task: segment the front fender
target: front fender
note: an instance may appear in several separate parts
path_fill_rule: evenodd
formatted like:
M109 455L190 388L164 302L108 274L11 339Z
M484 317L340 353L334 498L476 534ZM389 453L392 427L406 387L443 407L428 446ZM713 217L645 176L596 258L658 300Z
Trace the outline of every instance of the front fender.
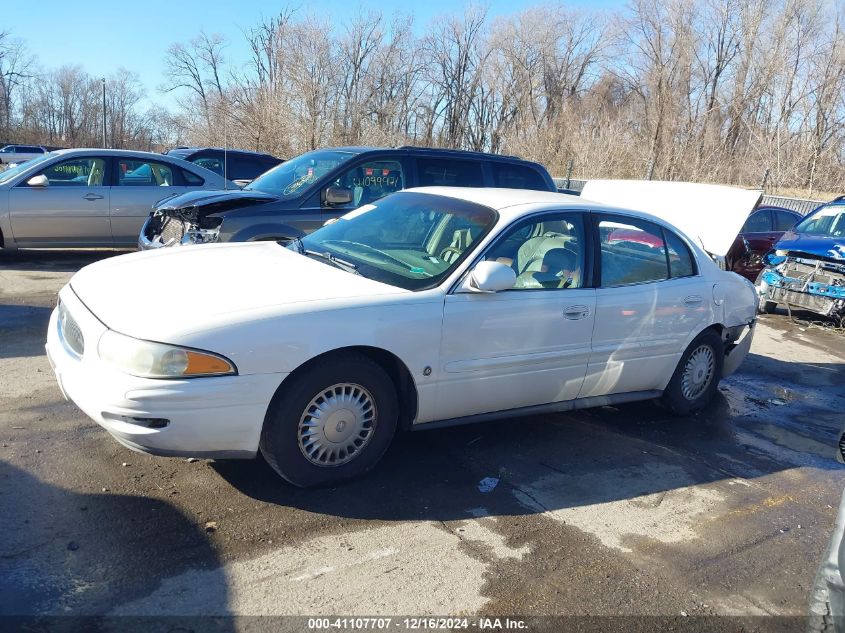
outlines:
M288 225L281 223L268 222L256 224L251 224L242 228L238 229L231 233L226 233L226 221L224 220L219 242L238 242L283 239L283 238L292 239L305 236L304 232Z

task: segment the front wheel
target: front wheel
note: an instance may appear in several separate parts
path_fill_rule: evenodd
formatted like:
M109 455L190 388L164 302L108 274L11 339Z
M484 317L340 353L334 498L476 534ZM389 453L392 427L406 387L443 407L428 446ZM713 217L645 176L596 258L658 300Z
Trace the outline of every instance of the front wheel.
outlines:
M285 382L274 397L266 415L259 447L266 461L280 475L292 484L302 487L330 485L359 476L372 468L380 459L392 440L398 421L398 400L393 382L383 368L365 356L358 354L347 354L322 360Z
M714 396L723 372L724 350L721 338L714 330L707 330L698 336L685 351L662 397L662 402L669 410L678 415L686 415L697 412L706 406Z

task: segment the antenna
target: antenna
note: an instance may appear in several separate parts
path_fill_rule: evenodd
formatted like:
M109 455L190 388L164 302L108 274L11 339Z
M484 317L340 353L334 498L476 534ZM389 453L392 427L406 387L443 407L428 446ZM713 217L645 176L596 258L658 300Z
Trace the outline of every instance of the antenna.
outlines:
M227 150L228 141L227 136L227 120L228 120L226 107L224 102L223 114L224 132L224 145L223 149L224 159L223 171L224 181L224 190L228 190Z

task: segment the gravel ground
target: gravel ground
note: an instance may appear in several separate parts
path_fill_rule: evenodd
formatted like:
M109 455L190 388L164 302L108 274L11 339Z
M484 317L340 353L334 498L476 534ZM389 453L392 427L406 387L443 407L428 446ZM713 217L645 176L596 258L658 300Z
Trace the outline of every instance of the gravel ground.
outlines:
M656 628L652 616L681 617L713 629L711 615L787 616L784 627L800 629L818 562L831 532L845 471L834 459L836 441L845 421L845 339L841 334L795 325L782 314L762 317L749 358L738 373L722 383L717 401L699 416L674 419L650 402L403 435L396 440L381 466L364 479L331 490L301 491L285 484L262 462L218 462L149 457L123 448L61 396L43 351L45 328L58 290L81 265L112 255L111 251L0 253L0 531L0 614L9 615L506 615L644 616L623 621L626 628ZM478 486L488 476L498 481L488 493Z

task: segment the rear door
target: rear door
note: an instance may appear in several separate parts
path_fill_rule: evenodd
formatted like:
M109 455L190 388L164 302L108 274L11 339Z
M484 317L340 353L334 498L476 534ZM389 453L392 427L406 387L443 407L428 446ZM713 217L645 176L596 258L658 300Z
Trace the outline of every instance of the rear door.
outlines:
M612 214L593 214L593 224L599 247L599 286L596 291L596 310L590 362L579 398L662 389L676 366L690 333L699 330L707 317L707 296L712 291L703 287L689 249L681 238L657 225L637 218Z
M66 159L53 163L36 174L46 176L47 186L32 187L25 180L9 190L10 219L16 242L23 246L107 246L112 244L109 216L110 191L109 182L109 157L86 156Z
M136 245L141 227L148 216L153 205L161 199L184 192L186 188L183 174L180 168L170 163L140 158L127 158L119 157L114 159L113 180L116 185L112 188L110 209L112 234L116 245Z

